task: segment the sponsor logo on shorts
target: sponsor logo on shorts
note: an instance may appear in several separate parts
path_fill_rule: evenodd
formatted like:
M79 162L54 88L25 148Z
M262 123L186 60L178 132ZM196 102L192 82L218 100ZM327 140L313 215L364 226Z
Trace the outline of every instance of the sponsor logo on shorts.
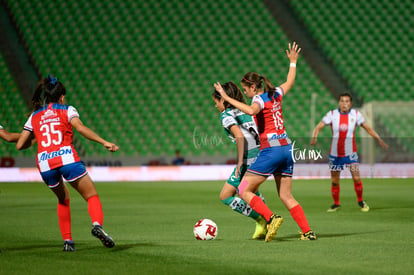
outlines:
M275 140L288 138L288 135L285 133L278 135L277 134L273 134L269 139L269 141Z
M62 148L62 149L48 153L46 152L41 153L39 160L39 162L46 161L53 158L60 156L71 154L72 154L72 149L70 148Z
M349 157L350 160L353 161L358 160L358 156L357 153L352 153Z

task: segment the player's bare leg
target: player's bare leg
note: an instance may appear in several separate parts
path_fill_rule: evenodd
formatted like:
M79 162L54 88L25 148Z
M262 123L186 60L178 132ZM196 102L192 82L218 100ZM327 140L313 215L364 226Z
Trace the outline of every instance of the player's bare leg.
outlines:
M266 177L254 174L247 172L240 185L239 190L243 199L250 204L251 207L258 213L264 217L267 223L267 233L265 237L265 241L268 242L272 240L276 236L278 228L279 228L283 221L282 217L273 213L267 206L260 197L255 194L259 188L259 187L266 179Z
M235 196L237 193L237 188L227 182L225 182L223 187L220 193L220 200L234 211L243 215L251 218L255 220L256 224L255 231L252 237L254 239L264 239L267 232L266 225L267 224L265 220L262 216L252 209L250 205L245 202L242 198ZM258 194L264 202L263 196L258 192L257 196Z
M316 240L316 235L311 229L308 222L305 214L301 206L297 200L293 196L291 191L292 187L292 177L288 176L284 176L275 174L274 175L279 196L281 200L289 211L292 217L300 228L302 233L301 240Z
M74 241L73 241L71 233L71 220L70 201L68 188L65 184L61 178L59 184L55 187L51 189L54 193L58 199L57 212L58 216L59 226L64 243L63 247L63 251L68 252L72 252L76 250Z
M95 187L92 180L88 174L79 179L71 183L71 184L82 196L88 203L88 211L91 218L93 228L92 229L91 234L102 242L103 245L111 249L115 244L111 236L110 236L102 229L103 223L103 212L101 203Z

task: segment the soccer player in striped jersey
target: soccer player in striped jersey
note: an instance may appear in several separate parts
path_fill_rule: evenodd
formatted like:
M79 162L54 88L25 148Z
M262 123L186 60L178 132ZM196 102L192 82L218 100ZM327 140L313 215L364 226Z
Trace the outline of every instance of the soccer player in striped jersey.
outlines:
M62 177L75 189L79 192L88 204L88 210L92 223L92 235L101 240L104 245L109 248L114 246L114 241L103 229L103 214L101 202L93 182L88 174L75 149L72 140L74 127L83 137L101 144L110 151L114 152L118 150L118 146L105 140L83 124L76 109L72 106L65 105L66 90L63 84L55 78L49 76L39 81L32 99L33 111L26 123L15 147L19 150L30 147L33 136L36 140L38 145L37 166L44 181L57 197L58 201L57 210L60 230L64 243L63 250L68 252L75 251L75 245L72 238L69 190L64 182Z
M352 96L348 93L342 93L339 98L339 108L330 111L323 117L322 121L317 124L313 132L311 142L312 146L316 144L319 131L329 124L332 130L332 138L329 157L329 163L331 174L331 191L334 203L327 211L334 212L340 209L340 174L345 166L349 167L354 184L358 204L363 212L369 212L369 207L363 198L363 185L360 177L359 166L359 161L355 139L355 132L358 125L367 131L367 133L376 139L383 148L387 149L389 147L372 128L366 123L364 118L360 112L352 108Z
M282 99L289 91L293 86L296 75L296 65L299 55L300 49L295 42L285 51L290 62L290 66L286 81L277 88L265 77L253 72L245 74L241 81L241 84L247 96L253 99L250 106L229 97L226 95L219 82L214 85L216 89L224 99L238 109L249 115L255 116L255 120L258 128L260 139L260 151L256 160L249 168L242 180L238 190L241 196L252 208L266 219L268 231L265 238L266 242L271 241L275 236L279 227L283 221L282 217L272 212L259 196L255 194L260 186L270 175L274 176L279 197L303 232L300 238L303 240L316 240L316 235L311 229L301 206L295 199L291 193L293 168L294 164L292 156L292 144L285 130L281 103ZM263 81L265 85L263 88Z
M264 239L267 231L265 219L250 207L243 199L235 196L241 180L248 168L255 160L259 151L260 142L256 124L252 117L235 108L221 97L217 91L213 91L213 99L215 103L215 107L221 112L220 116L220 120L226 134L237 147L237 164L233 172L224 185L220 194L220 199L224 204L228 206L233 210L246 216L252 218L256 221L256 229L252 237L254 239ZM244 97L240 89L232 82L228 82L221 85L227 95L232 98L241 102L245 102ZM256 194L264 200L262 194L258 191Z
M20 133L13 133L6 131L2 125L0 125L0 138L1 138L8 142L17 142L18 138L20 137Z

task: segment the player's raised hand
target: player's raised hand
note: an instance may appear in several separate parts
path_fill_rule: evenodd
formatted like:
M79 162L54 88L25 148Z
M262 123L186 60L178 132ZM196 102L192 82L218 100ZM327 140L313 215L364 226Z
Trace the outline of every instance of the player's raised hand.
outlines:
M301 50L296 42L293 42L293 44L289 43L289 49L286 50L287 57L289 58L290 62L295 63L296 63L299 57L299 54Z
M215 83L214 82L214 87L218 93L223 97L221 98L225 98L227 95L219 82Z

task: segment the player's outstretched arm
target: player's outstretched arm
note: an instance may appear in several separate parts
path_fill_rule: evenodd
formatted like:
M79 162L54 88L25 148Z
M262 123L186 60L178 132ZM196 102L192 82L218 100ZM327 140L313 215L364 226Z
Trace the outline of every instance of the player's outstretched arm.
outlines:
M287 56L290 60L289 71L288 73L286 82L280 85L280 86L283 90L285 95L287 94L289 90L293 87L295 81L296 73L296 64L299 57L299 54L301 50L296 42L292 42L294 43L292 44L289 43L289 47L286 51Z
M313 145L316 145L317 141L317 137L320 131L320 130L324 128L325 125L322 121L318 123L314 129L312 135L311 143L309 144Z
M387 149L389 148L388 144L384 142L376 132L376 131L371 128L367 123L364 123L360 126L363 128L367 131L367 133L377 140L382 148Z
M92 130L83 124L81 120L77 117L75 117L71 119L70 123L81 135L90 140L101 144L110 151L113 152L118 151L119 147L113 143L107 141L102 138Z
M8 130L1 129L1 125L0 127L0 138L3 139L8 142L17 142L20 136L20 133L13 133L6 131Z

